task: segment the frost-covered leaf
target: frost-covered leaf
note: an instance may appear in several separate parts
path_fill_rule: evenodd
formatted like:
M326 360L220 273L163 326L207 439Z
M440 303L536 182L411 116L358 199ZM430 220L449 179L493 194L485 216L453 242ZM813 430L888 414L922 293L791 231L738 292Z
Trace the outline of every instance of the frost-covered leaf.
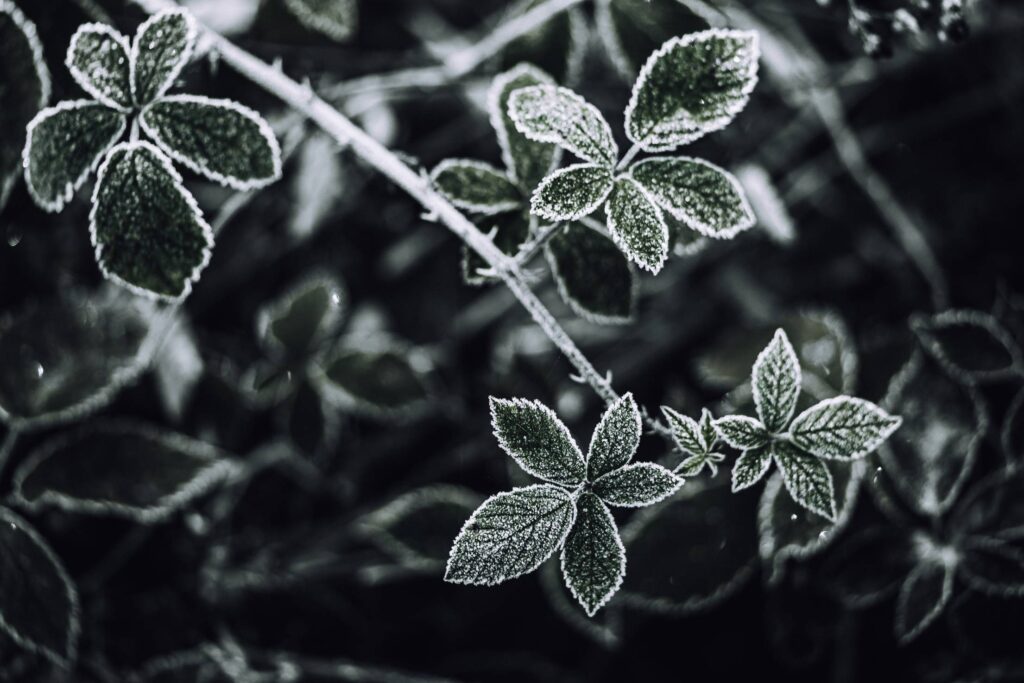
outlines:
M697 421L685 415L681 414L667 406L662 406L661 410L667 420L677 447L684 453L692 455L704 454L709 448L705 435Z
M438 164L431 173L431 179L438 191L454 205L468 211L486 214L494 214L515 209L524 203L524 199L518 187L501 170L483 162L466 159L447 159Z
M872 526L862 529L858 529L829 551L823 565L822 572L826 587L846 608L857 609L870 607L895 593L914 565L914 558L907 537L900 530L882 526Z
M40 111L28 125L23 157L24 173L29 192L39 206L48 211L58 211L62 209L111 147L119 140L125 130L127 122L123 114L96 102L82 100L62 102L56 106Z
M73 434L54 437L35 450L14 474L14 496L22 504L32 510L56 507L73 512L119 516L145 523L160 521L205 493L234 471L235 467L225 454L210 445L184 436L127 423L100 423Z
M707 133L724 128L745 106L756 83L759 52L757 34L752 32L714 29L671 39L649 57L633 87L632 97L626 110L626 132L630 140L649 152L666 151L693 141Z
M352 37L358 26L358 0L285 0L284 4L300 23L306 27L339 42L346 41Z
M755 216L739 183L732 174L706 161L687 157L652 157L633 165L628 173L653 196L661 208L702 235L720 239L728 239L755 225Z
M760 448L768 443L769 435L762 423L753 418L740 415L733 415L720 418L714 421L715 428L720 438L731 447L741 450Z
M847 460L861 458L873 451L901 425L901 418L890 415L874 404L862 399L846 396L839 396L822 401L799 414L790 425L789 432L794 444L801 449L822 458Z
M957 570L971 588L996 597L1024 597L1024 552L1019 545L1000 539L977 537L968 539L962 544Z
M632 179L624 177L616 180L606 208L608 220L607 226L615 242L632 261L642 268L656 274L660 271L668 255L668 228L661 211L657 206L650 194Z
M626 565L625 551L614 520L609 510L597 496L591 493L583 493L576 502L577 514L575 522L563 546L561 556L561 565L566 586L591 617L610 599L619 588L625 575Z
M1024 366L1020 349L1010 333L990 314L973 310L949 310L930 316L915 316L910 323L927 352L951 374L968 382L984 382L1008 378L1018 374Z
M789 422L795 411L801 384L801 367L795 352L785 332L780 328L776 332L770 344L758 355L752 370L752 393L757 412L762 422L771 433L782 431Z
M143 142L121 143L109 153L99 170L90 215L90 231L98 263L105 276L137 293L169 301L181 301L186 297L209 261L213 244L213 236L194 199L182 184L182 178L163 154L153 145Z
M539 478L559 484L574 485L581 483L586 476L586 464L582 453L566 427L553 411L538 401L531 401L523 399L502 399L491 397L490 406L493 430L500 446L509 455L527 472Z
M515 39L503 48L497 59L498 69L508 68L525 62L535 65L554 77L554 82L571 83L578 80L589 39L589 28L585 13L578 6L557 13L537 28ZM508 21L512 21L534 8L544 4L547 0L526 0L522 2L508 4Z
M771 446L772 456L780 471L787 490L793 499L802 506L824 517L830 521L835 522L837 517L836 503L832 476L824 462L817 458L805 453L783 441L774 441Z
M639 410L631 393L626 393L606 410L594 431L587 455L587 479L593 482L604 475L625 465L631 461L638 447L641 436L642 426Z
M618 149L607 121L596 108L570 89L552 85L536 85L515 90L509 98L508 112L517 129L531 140L558 145L583 160L610 168L617 159Z
M313 376L316 385L322 396L334 406L366 417L384 419L410 417L424 409L430 394L421 357L400 344L373 341L366 343L347 343L340 345L318 364Z
M531 486L497 494L484 502L466 522L453 544L446 568L445 581L477 585L495 585L533 571L563 543L576 518L576 509L572 495L560 487L545 484Z
M171 10L158 13L139 26L132 44L131 60L131 91L138 106L145 106L160 97L170 88L192 56L197 34L196 23L188 12L180 10Z
M161 98L147 107L139 118L143 130L170 157L193 171L210 179L238 190L248 190L265 186L281 177L281 152L277 139L267 122L254 110L229 100L218 100L192 95L175 95Z
M700 419L698 423L699 429L708 450L716 446L719 438L717 430L714 425L715 418L709 409L703 408Z
M475 221L482 232L492 236L493 243L504 253L511 256L515 255L523 243L530 237L531 225L531 216L525 202L521 197L522 209L506 212L480 218ZM489 268L487 262L478 254L467 246L463 244L462 255L462 271L464 281L470 285L477 286L496 281L496 277L480 274L480 270Z
M612 190L613 180L611 173L607 168L594 164L577 164L557 170L546 178L538 185L531 198L531 210L533 214L552 221L565 221L574 220L592 213L603 203Z
M2 210L21 170L21 151L24 147L26 128L37 112L47 104L51 90L51 81L35 25L10 0L0 0L0 210Z
M39 653L63 668L68 668L76 659L79 633L79 605L77 592L62 564L46 542L26 521L7 508L0 507L0 630L21 647Z
M700 2L692 3L687 0L598 0L596 7L596 21L602 43L612 62L625 79L632 81L649 55L667 40L672 37L707 29L709 24L706 6L702 6Z
M591 227L573 222L563 226L558 234L551 238L546 246L545 252L561 297L576 314L589 321L604 324L628 323L633 317L636 305L638 281L634 268L610 239Z
M76 82L99 102L126 112L133 106L133 101L130 80L130 47L127 38L106 24L92 23L80 26L72 37L65 59L65 63Z
M605 606L600 616L589 617L567 587L560 566L560 559L552 558L542 565L538 574L540 585L553 611L570 626L580 633L604 648L612 649L621 642L623 626L622 611L617 604Z
M660 465L649 462L638 462L627 465L602 476L593 482L593 492L610 505L622 507L644 507L662 500L676 492L684 482L670 471Z
M495 77L488 92L488 110L492 127L494 128L508 174L524 192L530 193L557 164L557 146L531 140L517 130L508 110L509 99L515 90L533 85L554 84L554 80L546 73L531 64L521 63Z
M741 453L737 459L732 470L731 491L736 492L748 488L762 479L767 472L772 461L772 452L770 447L755 447Z
M930 625L935 621L945 608L951 598L954 574L953 567L938 561L927 560L919 563L907 577L901 587L897 601L895 623L895 632L901 643L907 643L915 639Z
M315 273L305 277L272 302L260 309L257 315L257 332L262 345L272 354L292 359L306 359L324 343L336 334L343 318L346 298L344 287L335 276L325 273Z

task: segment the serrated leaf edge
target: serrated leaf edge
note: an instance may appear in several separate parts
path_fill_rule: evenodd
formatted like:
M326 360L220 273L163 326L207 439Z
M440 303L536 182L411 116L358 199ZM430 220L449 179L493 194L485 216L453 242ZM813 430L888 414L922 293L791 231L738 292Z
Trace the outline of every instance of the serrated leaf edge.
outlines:
M660 229L662 256L657 264L640 261L626 243L620 233L619 228L610 211L607 217L607 225L609 233L616 244L628 257L642 269L651 272L654 276L661 270L668 258L669 233L667 224L664 219L661 209L650 193L630 176L622 175L614 180L609 196L618 182L632 183L655 210L656 216Z
M765 422L761 406L764 399L757 381L757 377L760 369L766 361L775 343L781 344L782 352L791 361L794 368L794 381L796 388L796 396L788 410L788 414L781 421L783 428L790 423L795 412L802 386L802 370L799 358L786 333L782 328L778 328L774 334L772 340L758 355L753 365L751 375L751 390L754 403L759 417L767 430L768 426Z
M516 209L523 205L525 201L516 201L510 200L488 204L470 202L456 198L443 191L437 182L438 177L450 168L461 166L470 167L500 176L517 188L520 187L513 178L511 170L505 171L488 163L477 160L462 158L448 158L437 164L429 175L432 184L438 193L445 197L453 205L464 210L488 216L499 214Z
M626 573L628 558L618 527L608 506L603 500L596 496L600 507L611 527L615 531L614 536L615 542L622 554L622 564L615 584L592 608L587 605L570 582L566 573L565 542L569 534L567 533L561 545L559 552L559 563L561 570L564 584L586 613L588 617L592 617L613 598L622 586ZM570 534L578 519L578 511L569 532Z
M607 505L619 508L644 508L665 500L678 492L686 481L667 468L654 462L641 461L639 462L630 462L623 466L604 474L596 479L593 483L595 485L602 480L626 470L653 469L658 471L674 481L674 487L667 491L660 494L655 498L636 503L628 502L611 502L598 495L602 502Z
M894 433L902 424L902 418L890 414L883 408L867 400L847 395L840 395L820 401L806 409L793 418L788 431L792 437L795 427L812 412L825 409L832 405L844 403L851 403L880 412L891 421L879 431L879 435L872 439L862 448L845 457L815 453L802 446L797 447L821 459L842 461L860 459L874 451Z
M517 177L516 172L515 161L512 155L509 137L503 122L503 114L500 105L501 93L509 83L524 75L530 76L544 84L555 85L557 81L543 70L528 62L520 62L511 68L495 76L488 91L487 98L487 108L490 122L495 134L500 149L502 161L507 171L508 177L525 192L529 192L532 188L523 187L523 180ZM548 174L559 166L562 149L556 145L551 165L548 169Z
M573 221L594 212L607 200L613 189L615 182L610 171L604 165L587 162L572 165L556 170L545 177L538 185L531 196L530 203L531 213L544 219L560 222ZM608 188L599 198L569 214L561 214L555 213L542 206L540 198L544 190L561 176L571 172L577 171L583 168L604 171L608 174Z
M605 167L610 170L618 157L619 151L609 124L599 109L587 101L576 92L566 87L557 85L535 85L517 89L510 94L508 104L508 115L519 132L529 139L539 142L553 144L592 164ZM607 139L611 141L612 149L602 151L607 153L607 158L595 159L580 155L576 152L565 147L563 139L558 134L542 134L527 128L518 113L516 104L517 100L523 97L523 92L529 90L543 90L549 92L553 91L571 100L582 108L595 116L607 134Z
M531 400L520 398L504 399L493 396L489 396L489 409L492 427L492 432L502 450L517 463L519 467L532 476L559 487L575 486L584 482L587 477L587 460L569 430L553 410L538 400ZM526 407L538 409L553 421L556 427L565 437L582 464L583 475L579 481L568 483L555 482L541 475L534 471L514 453L511 447L504 438L500 435L496 425L497 414L495 409L499 405L510 405L520 409Z

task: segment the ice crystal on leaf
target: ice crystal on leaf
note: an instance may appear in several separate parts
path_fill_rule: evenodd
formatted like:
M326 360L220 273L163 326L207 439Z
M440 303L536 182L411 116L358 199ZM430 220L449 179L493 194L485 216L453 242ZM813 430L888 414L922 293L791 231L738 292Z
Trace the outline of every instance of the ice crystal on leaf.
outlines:
M684 477L695 477L707 466L713 477L717 474L719 463L723 461L725 456L715 451L719 438L714 426L714 418L709 410L704 409L699 422L666 406L662 406L662 411L668 421L674 442L681 452L689 456L677 467L676 472Z
M531 140L558 145L583 161L608 167L614 164L618 155L618 148L614 140L610 126L598 109L568 88L551 85L536 85L515 90L509 99L508 112L518 131Z

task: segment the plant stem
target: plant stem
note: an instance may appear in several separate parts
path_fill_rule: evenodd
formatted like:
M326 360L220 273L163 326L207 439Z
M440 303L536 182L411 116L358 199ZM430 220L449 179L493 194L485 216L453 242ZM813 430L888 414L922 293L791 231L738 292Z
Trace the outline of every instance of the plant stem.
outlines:
M15 446L20 433L17 429L9 426L9 430L5 436L3 441L0 445L0 473L1 475L11 454Z
M617 165L615 171L622 171L636 156L641 150L640 146L637 144L633 144Z
M518 267L522 268L529 264L551 239L560 231L564 224L560 223L556 223L539 227L535 236L529 240L521 244L514 258Z

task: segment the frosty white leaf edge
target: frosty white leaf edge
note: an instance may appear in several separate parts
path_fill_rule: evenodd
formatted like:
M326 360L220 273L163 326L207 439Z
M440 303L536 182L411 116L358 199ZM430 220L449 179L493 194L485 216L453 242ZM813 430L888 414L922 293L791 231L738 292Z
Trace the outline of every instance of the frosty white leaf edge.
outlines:
M489 405L493 434L502 450L514 460L525 472L544 481L563 486L576 486L586 479L586 460L578 445L566 426L554 411L539 401L519 398L503 399L491 396L489 400ZM517 445L508 441L499 429L499 409L510 407L519 410L528 410L535 411L549 422L568 447L568 452L564 454L570 462L558 463L564 466L580 467L579 477L564 481L552 479L550 474L541 473L519 453Z
M623 257L630 274L630 286L629 291L630 309L628 315L619 316L600 314L583 307L572 294L564 277L559 271L555 256L549 243L545 247L545 256L560 296L563 300L577 316L588 322L603 325L625 325L634 321L636 314L636 302L639 292L640 283L635 266L628 258ZM584 226L588 229L593 230L591 226Z
M775 333L771 342L759 354L753 365L751 383L753 399L760 419L769 432L776 433L785 428L794 414L802 383L802 374L799 360L792 345L783 329L779 328Z
M512 166L505 166L509 171L503 171L488 163L478 160L462 158L447 158L436 165L429 175L430 179L434 186L441 193L455 206L464 210L485 215L493 215L513 210L519 207L524 202L510 200L486 204L468 201L451 196L439 187L438 180L445 172L458 167L468 167L484 172L504 177L510 184L517 184L512 175Z
M179 55L178 59L166 75L164 81L151 98L151 102L160 99L174 83L184 68L191 60L198 35L198 28L195 20L191 13L183 9L167 10L151 16L138 27L131 46L129 68L129 79L133 97L137 105L150 104L139 102L138 96L136 68L142 50L141 40L146 31L155 24L172 16L180 16L186 23L187 31L184 48Z
M555 85L537 85L516 89L509 98L508 114L519 132L530 139L539 142L554 144L565 149L582 160L609 168L614 164L619 152L609 125L599 109L569 88ZM587 151L557 130L545 132L534 128L525 117L527 107L523 104L529 97L538 95L560 99L576 109L584 118L589 117L596 128L583 136L594 148Z
M657 229L657 237L659 255L656 261L640 257L627 242L623 234L623 229L627 227L616 219L614 211L609 210L607 217L607 227L613 240L623 253L627 255L631 261L644 270L648 271L653 275L658 274L666 262L668 254L669 231L661 210L651 193L629 176L622 175L616 178L613 190L617 190L620 183L626 184L639 194L654 210L654 216ZM609 205L615 203L611 200Z
M27 18L18 6L8 0L0 0L0 12L7 14L25 37L33 56L33 65L40 83L40 95L38 107L43 108L50 98L52 93L52 81L46 63L42 45L35 23Z
M490 123L495 133L501 154L501 158L510 178L517 184L523 184L523 179L517 177L515 161L512 154L508 132L502 119L508 113L503 111L500 105L501 94L510 83L524 76L528 76L543 84L555 85L555 81L548 73L530 63L521 62L510 69L496 76L493 80L487 94L487 109ZM548 174L557 167L561 158L561 148L556 146L556 152L553 156L551 165L548 169ZM524 188L528 191L533 188Z
M577 581L570 578L573 574L571 562L567 560L568 539L575 530L580 520L579 511L572 525L570 532L562 542L559 561L565 585L589 617L593 617L601 608L605 606L620 589L626 575L627 559L625 547L621 539L621 535L614 519L606 504L597 496L592 495L596 500L597 513L602 516L606 529L611 529L611 537L617 557L618 565L615 579L598 600L592 602L584 593L582 588Z
M74 56L78 46L78 42L89 33L97 33L105 36L113 40L121 47L128 62L125 67L130 71L131 61L130 57L131 47L127 38L107 24L99 23L87 23L79 26L71 39L65 58L65 64L77 84L97 101L124 114L130 113L130 108L126 105L118 102L106 94L92 83L91 77L76 66L74 62Z
M859 459L874 451L894 433L902 424L902 418L890 415L874 403L855 397L840 395L822 401L808 408L795 417L789 427L789 433L794 443L802 450L823 459L848 460ZM836 449L836 443L831 444L832 448L828 450L811 435L815 431L820 434L827 431L836 432L843 430L873 428L875 433L866 439L862 439L855 449ZM830 424L814 427L809 424L816 416L826 414L832 409L850 405L864 415L871 415L876 421L872 424Z
M530 200L531 213L545 219L553 221L572 221L588 215L596 210L605 202L612 191L614 186L612 175L606 168L600 165L588 162L571 165L557 170L546 176L536 188ZM595 180L599 177L605 180L606 188L600 192L594 194L591 198L579 204L571 210L557 211L544 198L545 193L567 176L580 173L584 171L588 172L593 171Z

